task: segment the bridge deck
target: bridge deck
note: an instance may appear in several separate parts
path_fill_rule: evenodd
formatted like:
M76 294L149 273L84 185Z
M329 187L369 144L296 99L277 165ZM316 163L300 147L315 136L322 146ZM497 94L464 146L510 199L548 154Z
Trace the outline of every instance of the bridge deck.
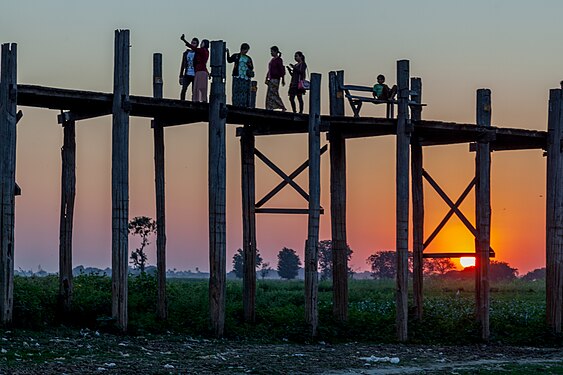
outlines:
M548 132L514 128L498 127L494 126L486 128L471 124L423 120L413 122L413 132L424 145L434 145L476 142L481 139L491 140L491 150L546 149ZM107 115L112 113L113 94L46 87L30 85L18 85L17 99L18 105L25 106L70 111L76 120ZM161 99L131 95L128 103L130 116L155 118L170 126L208 121L208 104L170 99ZM255 135L274 135L306 133L308 129L308 115L237 107L227 105L226 114L227 124L241 125L245 124L253 126ZM396 134L396 119L362 117L358 118L343 116L321 116L321 131L339 130L346 138L370 137Z

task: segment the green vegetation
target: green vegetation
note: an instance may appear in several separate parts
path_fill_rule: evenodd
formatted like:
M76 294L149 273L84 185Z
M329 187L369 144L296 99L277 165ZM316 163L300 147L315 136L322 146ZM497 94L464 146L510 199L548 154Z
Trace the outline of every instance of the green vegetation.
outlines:
M257 280L257 321L254 326L242 322L242 281L229 281L227 285L227 302L226 337L265 341L289 340L299 342L307 340L304 321L304 287L302 281L281 281ZM395 342L395 286L393 280L351 280L349 322L343 326L332 320L332 295L330 281L321 282L319 289L319 339L327 342L350 341ZM196 336L206 336L208 332L208 284L206 280L170 279L168 286L169 318L167 322L158 321L155 316L156 296L156 280L154 276L143 274L129 279L129 312L131 333L151 332L156 333L169 331ZM561 339L549 335L545 323L545 283L515 280L493 285L491 295L491 333L493 342L518 345L559 344ZM410 335L413 343L470 344L477 341L477 328L473 318L474 304L473 281L442 281L438 279L428 279L425 284L424 320L420 322L410 319ZM62 325L57 309L57 276L42 277L16 277L14 295L14 324L17 328L40 329ZM100 275L82 275L74 278L73 321L63 323L75 327L111 331L111 278Z

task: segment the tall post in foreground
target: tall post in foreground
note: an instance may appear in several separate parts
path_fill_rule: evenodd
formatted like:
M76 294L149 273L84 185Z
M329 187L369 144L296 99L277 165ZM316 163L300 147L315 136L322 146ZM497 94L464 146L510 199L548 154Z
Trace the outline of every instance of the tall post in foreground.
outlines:
M210 264L209 297L210 318L213 331L216 337L223 337L224 331L226 294L226 215L225 211L226 201L226 143L225 138L226 116L225 73L226 68L225 51L225 43L221 41L212 41L211 46L211 74L212 78L209 109L209 131L208 136L209 148L208 169L209 217L209 254Z
M165 158L164 131L162 123L154 118L153 123L154 157L155 169L156 216L157 236L156 240L157 254L157 272L158 276L157 283L158 290L157 303L157 317L163 321L167 318L166 278L166 226L165 203ZM156 52L153 56L153 98L163 98L162 61L162 54Z
M345 322L348 318L348 266L346 218L346 141L339 129L331 125L329 134L330 148L330 181L332 246L333 298L333 315L336 321ZM330 116L344 116L344 96L342 90L344 71L329 72L330 110Z
M318 318L318 272L317 274L318 260L319 224L320 208L320 103L321 75L317 73L311 73L311 79L309 121L309 203L308 226L308 235L306 243L305 256L305 319L312 337L317 336Z
M112 141L112 315L121 331L127 331L128 317L127 310L128 284L128 223L129 183L128 179L129 149L129 115L127 109L129 105L129 65L130 57L129 53L130 39L129 30L115 30L115 37L114 74Z
M481 339L485 341L489 341L489 312L490 302L489 295L490 291L489 282L489 275L490 261L489 257L490 247L490 224L491 218L490 195L490 167L491 163L489 142L490 138L486 135L483 139L477 141L476 158L476 224L477 236L475 241L476 247L476 264L475 268L476 272L476 311L477 319L480 325ZM477 109L476 113L478 126L491 127L491 91L488 89L479 89L477 92Z
M399 60L397 64L398 102L397 134L396 159L396 240L397 262L396 316L397 336L399 341L406 341L408 337L408 237L409 215L409 150L411 127L408 110L409 92L409 60Z
M413 223L413 288L415 315L418 320L421 320L423 315L423 271L424 261L423 256L424 244L424 202L423 179L423 149L417 136L411 138L411 157L412 193ZM422 100L422 82L420 78L411 78L411 91L412 101L417 104L421 104ZM413 122L421 120L422 106L413 106L411 109L412 118Z
M255 318L256 277L256 226L255 201L255 160L254 156L255 142L255 137L252 129L249 125L245 126L240 139L241 145L241 172L242 208L243 240L243 308L245 321L250 322L254 322Z
M16 114L17 104L17 44L2 44L1 53L0 88L0 202L0 315L0 323L5 326L11 324L13 310L14 244L15 204L16 134L16 128L17 118Z
M59 246L59 306L64 319L66 320L70 312L73 292L72 257L73 219L75 198L76 192L76 151L75 128L75 121L63 121L63 146L61 150L62 165L61 186L61 200Z
M546 194L547 200L546 217L546 306L547 322L553 332L559 335L562 331L563 289L563 196L562 192L563 182L563 156L561 146L563 129L562 92L559 88L550 90L548 125L547 160L547 175Z

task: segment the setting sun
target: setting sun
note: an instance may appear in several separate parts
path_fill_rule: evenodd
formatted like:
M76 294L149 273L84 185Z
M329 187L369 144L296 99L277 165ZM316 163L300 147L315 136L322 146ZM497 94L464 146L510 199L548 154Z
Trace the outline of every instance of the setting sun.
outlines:
M473 257L461 257L460 259L460 263L464 268L468 267L475 266L475 258Z

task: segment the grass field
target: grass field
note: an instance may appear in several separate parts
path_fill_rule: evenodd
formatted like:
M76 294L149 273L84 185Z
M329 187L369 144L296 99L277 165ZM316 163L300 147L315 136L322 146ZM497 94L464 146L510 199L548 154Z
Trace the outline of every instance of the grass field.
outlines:
M226 338L275 342L282 341L307 342L304 319L304 286L302 281L257 281L257 324L249 325L242 322L242 281L229 281L227 288ZM331 343L353 341L388 343L395 341L395 283L391 280L350 280L349 322L343 325L332 321L332 294L330 282L321 282L319 288L319 340ZM129 279L129 309L130 329L133 334L172 332L200 337L209 336L207 280L171 279L168 285L169 319L165 322L155 319L156 291L156 279L146 275ZM457 282L428 279L425 284L424 319L419 322L411 318L409 324L410 342L416 344L447 344L464 345L478 342L477 326L474 321L474 282ZM532 282L516 281L492 285L490 322L492 342L515 345L561 344L561 338L549 334L545 322L545 285L543 281ZM14 302L14 324L16 328L38 330L57 327L62 324L57 313L57 276L41 277L15 277ZM111 332L111 278L99 275L81 275L74 279L74 308L71 321L63 323L67 326Z

